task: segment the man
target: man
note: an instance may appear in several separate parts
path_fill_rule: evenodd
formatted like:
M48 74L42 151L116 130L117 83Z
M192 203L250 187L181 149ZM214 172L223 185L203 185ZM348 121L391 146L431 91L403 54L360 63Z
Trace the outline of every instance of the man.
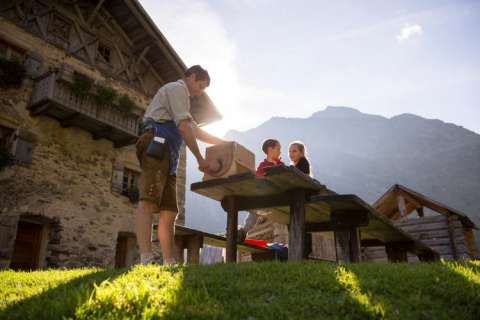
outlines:
M208 171L209 165L200 153L196 139L209 144L218 144L225 141L209 134L196 126L190 113L190 97L199 97L210 84L210 78L208 72L199 65L195 65L186 70L182 79L175 82L168 83L159 89L145 112L143 132L136 144L137 154L142 170L138 183L140 200L136 211L135 226L142 264L153 262L153 256L151 248L151 236L152 214L159 212L158 236L162 252L164 264L175 264L173 245L175 219L178 212L176 196L176 173L179 149L183 140L197 160L200 171ZM150 144L155 135L155 141L166 142L165 149L168 154L160 160L148 154Z

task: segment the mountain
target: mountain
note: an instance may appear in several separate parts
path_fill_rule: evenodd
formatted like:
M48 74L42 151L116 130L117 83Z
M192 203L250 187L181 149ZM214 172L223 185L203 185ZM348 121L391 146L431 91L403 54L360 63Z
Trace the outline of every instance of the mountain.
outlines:
M390 118L362 113L355 109L344 107L328 107L324 110L317 112L308 118L288 118L274 117L257 127L244 132L232 131L227 133L226 138L240 143L255 153L257 163L264 158L261 148L262 141L268 138L275 138L281 142L283 159L288 162L288 145L291 141L298 140L305 142L315 178L338 193L351 193L356 194L371 204L382 195L391 185L397 183L405 185L449 206L457 209L468 215L480 227L480 135L459 126L438 120L427 119L411 114L403 114ZM224 230L226 218L218 203L188 192L187 197L187 224L203 230L218 232ZM196 169L195 160L189 157L187 187L193 182L200 181L201 176ZM477 243L480 243L480 235L477 235Z

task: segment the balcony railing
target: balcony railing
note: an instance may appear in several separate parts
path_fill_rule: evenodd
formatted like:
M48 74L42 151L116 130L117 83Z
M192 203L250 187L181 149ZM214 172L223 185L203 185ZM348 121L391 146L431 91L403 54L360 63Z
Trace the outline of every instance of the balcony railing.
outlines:
M58 119L63 128L73 126L81 128L92 133L94 139L104 138L114 142L115 147L120 147L133 144L138 136L138 131L140 120L138 115L122 112L118 110L113 106L107 105L100 106L96 104L92 96L79 97L73 93L69 84L65 79L59 78L57 74L53 73L36 81L29 108L30 112L33 116L43 114Z

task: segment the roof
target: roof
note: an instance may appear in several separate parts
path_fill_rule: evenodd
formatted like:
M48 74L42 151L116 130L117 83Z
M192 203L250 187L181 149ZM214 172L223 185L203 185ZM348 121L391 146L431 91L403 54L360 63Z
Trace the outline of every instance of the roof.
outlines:
M123 1L106 1L104 5L130 39L134 48L138 48L138 55L145 47L150 46L150 48L145 56L155 70L162 75L162 79L166 82L175 81L182 77L186 67L184 63L147 13L138 0L125 0ZM202 98L192 102L196 109L200 108L202 111L196 111L197 114L201 114L200 119L194 117L197 123L202 124L207 124L222 118L216 107L207 94Z
M385 215L391 219L397 219L400 217L397 200L397 195L402 195L405 200L405 210L407 215L420 207L426 207L443 215L448 215L450 214L458 216L463 226L470 228L478 229L471 219L465 214L459 211L426 196L418 192L399 184L395 184L376 201L373 206L377 211Z

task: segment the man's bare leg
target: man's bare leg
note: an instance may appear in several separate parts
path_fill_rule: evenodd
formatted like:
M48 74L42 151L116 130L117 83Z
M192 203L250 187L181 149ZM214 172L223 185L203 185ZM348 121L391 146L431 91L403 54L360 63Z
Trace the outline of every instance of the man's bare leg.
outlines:
M171 264L176 263L174 253L174 247L173 249L174 241L174 237L175 221L177 213L172 211L160 211L159 219L158 232L158 239L159 239L163 257L164 264Z
M156 204L149 201L140 200L136 211L135 218L135 228L137 241L139 248L141 258L141 262L144 263L146 258L148 260L153 260L153 256L151 246L151 239L152 217L157 208Z

